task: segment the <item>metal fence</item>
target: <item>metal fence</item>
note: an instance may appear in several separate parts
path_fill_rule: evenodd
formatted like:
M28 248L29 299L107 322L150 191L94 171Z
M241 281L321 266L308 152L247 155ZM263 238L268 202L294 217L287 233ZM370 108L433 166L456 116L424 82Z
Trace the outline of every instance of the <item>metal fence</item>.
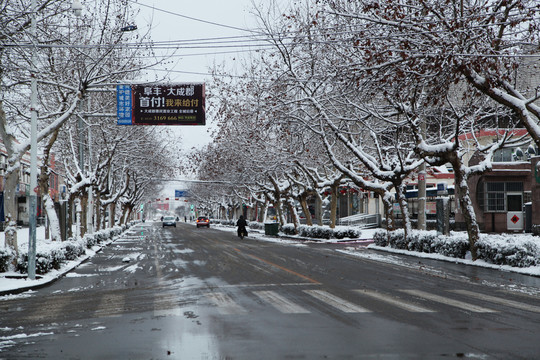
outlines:
M381 214L358 214L338 219L338 225L347 226L358 226L364 228L375 228L380 226L381 222Z

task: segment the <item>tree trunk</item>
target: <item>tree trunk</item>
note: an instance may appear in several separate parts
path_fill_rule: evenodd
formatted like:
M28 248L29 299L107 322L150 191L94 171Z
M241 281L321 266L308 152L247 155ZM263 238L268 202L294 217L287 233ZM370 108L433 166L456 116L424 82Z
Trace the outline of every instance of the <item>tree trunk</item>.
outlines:
M60 129L60 128L53 132L53 133L44 149L42 160L42 164L40 170L40 174L38 178L38 183L44 204L45 210L48 220L48 229L50 233L50 239L53 241L61 241L62 237L61 238L60 222L54 204L54 200L50 197L49 192L50 170L50 152L52 147L57 139Z
M67 239L72 238L73 238L73 233L74 215L75 215L73 210L74 208L74 200L75 198L73 194L70 194L68 198L67 207L67 214L66 218L67 224Z
M128 211L128 206L126 205L124 205L122 209L121 217L120 218L119 225L123 225Z
M52 199L47 192L43 197L45 209L49 224L50 237L52 241L61 241L61 235L60 222L55 208L53 199Z
M330 228L335 228L337 220L337 211L338 193L339 185L332 185L331 187L331 191L330 212Z
M300 195L299 199L302 209L303 212L306 219L306 225L310 226L314 225L313 224L310 211L309 212L309 207L307 203L307 195L306 193L302 193L304 194Z
M294 203L294 199L292 198L287 198L287 200L286 201L292 217L292 221L295 229L295 233L298 233L298 229L300 225L300 223L298 213L296 207Z
M81 226L80 233L81 238L85 237L84 236L87 232L87 220L88 198L88 194L85 189L80 199L81 201L81 217L80 222Z
M132 205L128 205L127 207L126 205L126 210L127 210L124 215L121 225L126 225L128 222L130 218L133 211L133 207Z
M5 247L9 248L17 254L18 254L17 232L17 212L18 212L16 200L16 188L18 181L18 168L6 174L4 185L4 208L6 228L5 229Z
M109 215L109 228L111 228L115 226L116 208L115 204L113 203L112 203L108 206L110 206Z
M459 169L458 171L455 171L455 183L457 186L460 209L462 211L464 218L468 235L470 250L473 261L477 260L477 242L480 236L480 232L470 195L469 188L468 188L466 176L463 170Z
M406 241L408 242L408 238L412 233L412 229L407 201L404 193L403 184L402 184L395 187L396 191L396 195L399 200L399 204L402 214L403 220L404 236Z
M287 222L287 221L283 207L283 203L281 197L278 197L278 199L275 203L274 206L275 206L277 210L280 223L281 226L285 225Z
M268 201L267 199L264 203L260 203L262 204L258 214L258 222L264 223L266 221L266 217L268 205Z
M102 220L103 222L102 215L101 195L101 194L98 190L96 193L95 205L96 225L96 231L100 231L102 228Z
M323 207L323 199L319 192L317 190L315 193L316 199L315 203L316 209L315 211L316 221L319 226L323 226L323 216L324 212Z
M386 217L386 226L387 230L388 238L390 237L390 233L394 231L395 229L395 224L393 210L393 204L391 196L392 196L389 192L385 192L382 196L381 195L384 208L384 212Z

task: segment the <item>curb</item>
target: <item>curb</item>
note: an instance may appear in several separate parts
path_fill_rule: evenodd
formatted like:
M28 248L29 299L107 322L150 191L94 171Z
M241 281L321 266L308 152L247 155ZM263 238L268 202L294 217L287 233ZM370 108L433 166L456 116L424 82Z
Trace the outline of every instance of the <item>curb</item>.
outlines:
M10 295L16 295L32 290L37 290L43 288L52 284L90 259L93 255L89 255L85 254L80 258L76 260L73 260L73 264L71 266L64 268L52 277L42 282L27 286L14 288L15 289L0 290L0 297ZM94 255L100 252L106 247L113 243L123 235L124 233L112 240L102 243L98 248L94 250ZM21 278L27 278L27 275L21 273ZM36 275L36 279L39 277L43 278L46 274L44 275ZM129 231L128 227L125 232Z
M45 287L55 282L88 260L92 256L86 255L70 267L65 269L57 274L55 276L40 283L24 287L20 287L13 289L4 290L0 291L0 296L15 295L31 290L37 290ZM26 274L21 274L21 278L27 278ZM43 278L43 275L36 275L36 280L39 276ZM95 252L97 253L103 249L101 248Z

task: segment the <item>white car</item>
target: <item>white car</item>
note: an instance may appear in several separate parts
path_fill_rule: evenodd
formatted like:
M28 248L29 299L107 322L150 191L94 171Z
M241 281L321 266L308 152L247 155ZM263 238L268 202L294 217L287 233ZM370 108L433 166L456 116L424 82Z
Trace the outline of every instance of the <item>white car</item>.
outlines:
M163 227L167 226L171 226L176 227L176 218L173 216L164 216L163 218L162 225Z

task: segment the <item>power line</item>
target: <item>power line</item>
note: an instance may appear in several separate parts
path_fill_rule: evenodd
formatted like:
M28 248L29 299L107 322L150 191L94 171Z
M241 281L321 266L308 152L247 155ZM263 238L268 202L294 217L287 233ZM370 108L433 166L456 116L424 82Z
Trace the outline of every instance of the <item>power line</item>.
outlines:
M134 0L127 0L134 4L146 7L152 9L152 10L161 12L176 16L194 21L212 25L220 27L232 29L241 31L246 32L255 32L251 30L234 26L219 23L192 17L181 14L166 10L158 8L138 2Z

